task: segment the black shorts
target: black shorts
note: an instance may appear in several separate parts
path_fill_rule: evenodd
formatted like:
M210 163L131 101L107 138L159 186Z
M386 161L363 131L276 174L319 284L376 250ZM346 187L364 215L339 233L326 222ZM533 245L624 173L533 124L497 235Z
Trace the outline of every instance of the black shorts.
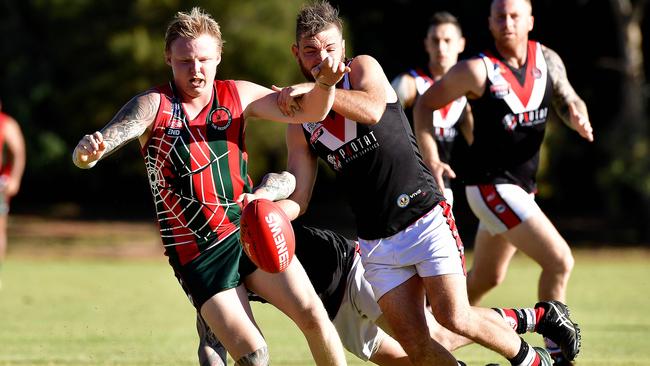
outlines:
M220 243L202 253L196 258L183 266L172 264L176 277L193 305L199 312L201 307L209 298L222 291L237 287L241 284L243 279L257 269L257 268L243 252L239 239L239 232L225 239Z

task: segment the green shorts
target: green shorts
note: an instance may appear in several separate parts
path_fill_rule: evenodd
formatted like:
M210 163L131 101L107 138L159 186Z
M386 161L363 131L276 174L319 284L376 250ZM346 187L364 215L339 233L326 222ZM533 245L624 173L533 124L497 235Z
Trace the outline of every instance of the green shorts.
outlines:
M228 289L235 288L241 284L243 279L257 269L257 268L243 252L239 239L239 232L225 239L217 245L203 252L195 259L183 266L172 263L176 277L193 305L198 310L210 298L216 294Z

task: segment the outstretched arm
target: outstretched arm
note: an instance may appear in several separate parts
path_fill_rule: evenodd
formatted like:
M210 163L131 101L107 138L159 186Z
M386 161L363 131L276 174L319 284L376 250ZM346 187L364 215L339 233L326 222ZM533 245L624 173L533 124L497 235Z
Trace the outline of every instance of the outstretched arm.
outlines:
M147 132L154 120L160 103L160 97L159 93L152 91L148 91L131 99L113 118L101 131L97 131L82 138L74 149L72 158L75 165L80 168L85 169L92 168L98 161L112 153L129 142L137 138L141 138L141 143L146 140Z
M566 124L578 132L581 136L589 141L593 141L593 130L589 118L586 105L582 99L577 94L568 80L565 65L557 53L549 48L543 46L542 50L547 63L549 75L552 81L554 90L552 104L558 115Z
M315 86L300 96L301 102L299 108L294 108L292 113L285 114L279 106L278 100L280 93L254 83L242 80L236 81L245 118L256 117L279 122L294 123L315 122L323 120L332 107L335 93L335 85L349 69L346 65L339 61L333 61L329 56L319 65L312 69L315 81Z

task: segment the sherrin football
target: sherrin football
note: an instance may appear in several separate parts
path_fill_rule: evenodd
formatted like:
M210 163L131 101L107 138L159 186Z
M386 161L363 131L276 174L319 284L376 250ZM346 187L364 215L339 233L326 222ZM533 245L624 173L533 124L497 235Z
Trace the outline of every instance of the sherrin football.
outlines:
M250 202L243 209L240 221L240 241L246 254L257 267L269 273L276 273L284 271L289 265L294 255L295 247L295 239L293 230L289 219L281 208L272 201L264 199L258 199Z

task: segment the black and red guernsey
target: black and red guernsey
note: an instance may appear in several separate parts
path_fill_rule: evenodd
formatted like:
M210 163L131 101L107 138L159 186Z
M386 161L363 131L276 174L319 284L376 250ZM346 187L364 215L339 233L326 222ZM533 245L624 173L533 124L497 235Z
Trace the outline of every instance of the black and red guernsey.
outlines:
M380 121L372 126L355 122L340 115L332 110L326 119L317 123L302 123L304 135L312 150L336 172L338 182L355 214L358 236L363 239L370 240L388 237L402 230L429 211L444 198L441 194L420 155L413 132L399 102L388 103ZM349 77L347 73L339 84L345 89L350 89Z
M244 143L244 122L239 95L234 81L216 81L214 85L211 102L192 120L188 118L172 83L154 89L161 94L161 103L152 130L151 137L142 150L156 209L161 238L170 262L183 265L195 258L203 251L219 243L224 239L238 232L241 208L234 200L242 193L251 191L251 183L247 175L247 155Z
M527 51L526 63L519 69L511 68L493 51L488 51L480 55L487 69L487 81L484 93L481 97L470 102L475 119L474 134L474 142L471 148L470 166L467 172L466 183L470 185L509 183L518 185L530 193L536 191L536 181L535 177L539 163L539 152L544 136L547 119L553 93L552 82L549 75L541 44L529 40Z

